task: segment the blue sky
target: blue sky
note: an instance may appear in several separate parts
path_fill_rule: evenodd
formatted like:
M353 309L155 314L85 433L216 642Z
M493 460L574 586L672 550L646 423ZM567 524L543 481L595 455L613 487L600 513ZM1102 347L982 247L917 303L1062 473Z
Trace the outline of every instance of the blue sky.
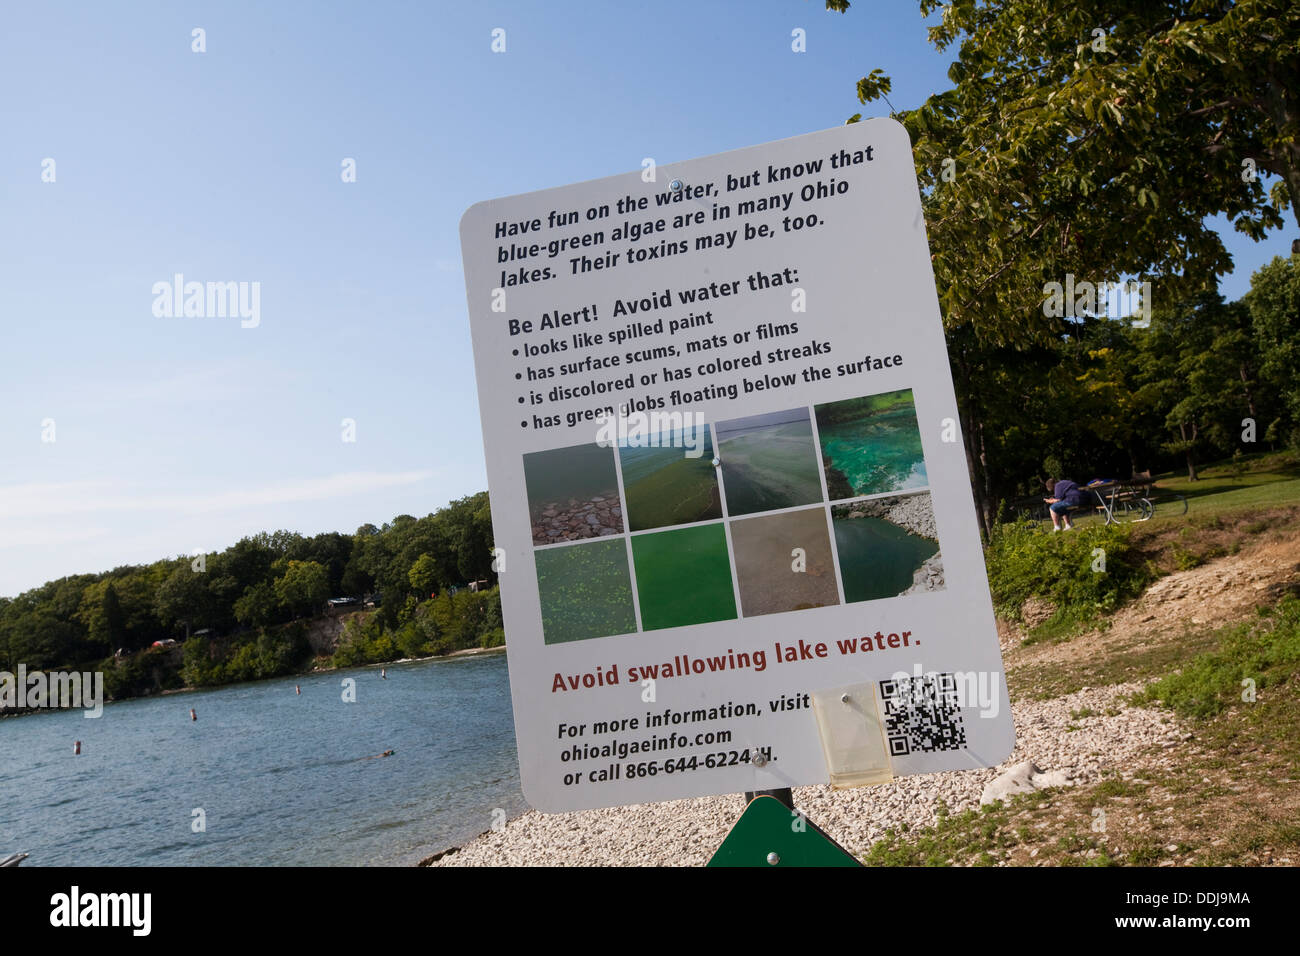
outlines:
M820 0L728 2L655 3L80 3L9 5L0 32L0 304L4 349L0 380L0 595L12 595L53 578L227 545L256 530L343 531L405 513L421 515L486 486L458 239L459 216L476 201L640 169L642 158L673 162L839 125L857 110L856 78L878 66L894 77L893 106L906 109L946 86L947 57L930 48L914 1L857 2L846 16L826 13ZM242 329L239 317L156 318L153 285L178 273L188 281L260 283L260 324ZM1251 270L1290 247L1282 234L1260 245L1230 234L1238 269L1221 287L1229 299L1246 291ZM807 53L790 51L795 27L807 32ZM506 53L491 52L493 28L505 29ZM190 50L195 27L206 30L206 53ZM345 157L356 160L356 183L340 180ZM41 182L44 159L54 159L55 182ZM343 419L355 421L355 441L343 441Z

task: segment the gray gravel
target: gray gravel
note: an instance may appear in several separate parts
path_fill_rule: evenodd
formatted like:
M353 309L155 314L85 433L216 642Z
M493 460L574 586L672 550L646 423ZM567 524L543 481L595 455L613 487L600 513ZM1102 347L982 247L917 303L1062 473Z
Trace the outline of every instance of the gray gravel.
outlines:
M1183 723L1161 711L1131 707L1122 699L1139 688L1138 683L1083 690L1051 701L1027 701L1013 705L1018 743L1012 755L1000 767L902 778L889 785L836 791L825 785L794 789L795 805L849 851L862 851L888 829L906 823L911 829L934 824L940 800L955 812L978 806L983 787L1005 769L1030 758L1044 771L1064 770L1073 785L1096 782L1107 768L1125 772L1139 753L1164 747L1166 754L1189 736ZM503 830L486 832L458 851L444 856L432 865L525 865L548 866L601 865L699 866L707 862L744 808L739 794L553 815L530 812L507 822ZM1075 719L1070 713L1088 709L1097 715Z

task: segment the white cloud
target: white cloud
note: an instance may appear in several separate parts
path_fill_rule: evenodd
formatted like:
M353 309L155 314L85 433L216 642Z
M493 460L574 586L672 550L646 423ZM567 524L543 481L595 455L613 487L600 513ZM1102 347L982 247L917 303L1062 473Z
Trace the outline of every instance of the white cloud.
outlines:
M32 548L56 544L80 543L109 535L111 531L105 527L70 527L59 529L52 529L46 524L29 524L25 526L6 526L0 536L0 549L21 547Z
M151 494L135 486L99 481L85 481L54 483L34 483L0 486L0 519L48 518L61 515L127 511L140 512L172 511L191 514L348 497L387 488L421 482L433 477L433 471L409 471L405 472L352 472L320 477L277 482L265 485L197 491L189 494ZM7 529L0 537L8 538Z

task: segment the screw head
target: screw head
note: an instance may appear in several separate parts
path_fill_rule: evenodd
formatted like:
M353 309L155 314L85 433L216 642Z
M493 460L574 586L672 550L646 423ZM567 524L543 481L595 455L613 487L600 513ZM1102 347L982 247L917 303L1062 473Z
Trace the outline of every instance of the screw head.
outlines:
M682 181L678 179L675 179L670 182L669 187L673 192L680 192L684 185Z
M720 465L720 457L714 456L711 461L712 466L716 468Z
M774 851L767 853L766 859L767 863L774 866L780 863L780 856Z
M767 757L761 753L757 753L752 758L752 764L757 767L764 767L768 762Z

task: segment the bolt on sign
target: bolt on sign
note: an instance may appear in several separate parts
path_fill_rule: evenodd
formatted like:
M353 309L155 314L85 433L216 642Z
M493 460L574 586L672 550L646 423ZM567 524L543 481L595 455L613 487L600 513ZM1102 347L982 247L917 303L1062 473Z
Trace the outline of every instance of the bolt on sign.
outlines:
M523 790L533 807L552 812L829 782L841 786L880 783L905 774L994 766L1012 751L1014 732L966 466L909 139L896 121L879 119L671 165L477 204L461 220L461 236L496 546L510 559L500 581Z

